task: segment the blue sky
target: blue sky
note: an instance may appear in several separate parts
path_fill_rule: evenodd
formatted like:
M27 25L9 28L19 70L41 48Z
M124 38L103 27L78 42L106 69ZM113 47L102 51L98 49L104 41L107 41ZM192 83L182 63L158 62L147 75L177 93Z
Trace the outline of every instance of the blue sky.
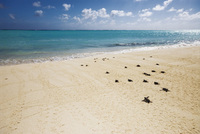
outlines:
M0 29L64 29L62 30L69 29L75 30L80 29L85 29L102 30L106 29L113 30L157 30L180 29L200 29L200 0L0 0Z

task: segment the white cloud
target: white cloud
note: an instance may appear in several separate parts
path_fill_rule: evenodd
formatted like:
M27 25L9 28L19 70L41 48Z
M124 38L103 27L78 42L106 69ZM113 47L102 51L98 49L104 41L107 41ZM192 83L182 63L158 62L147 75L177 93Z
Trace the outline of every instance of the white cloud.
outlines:
M92 10L91 8L87 9L83 9L82 11L82 15L84 18L85 19L90 19L94 20L97 19L98 15L98 14L96 10Z
M132 12L127 12L127 13L122 10L112 10L111 12L111 16L117 16L121 17L126 16L132 16Z
M150 18L146 17L141 17L141 18L137 20L139 21L143 21L150 22L152 20Z
M165 1L164 2L164 6L166 7L174 0L167 0Z
M70 16L67 14L61 14L63 15L58 18L61 19L63 21L67 21L68 20Z
M178 9L177 12L178 13L180 13L184 11L183 7L182 9Z
M36 1L38 2L34 2L33 5L35 7L40 7L41 5L40 1Z
M67 12L70 8L71 6L71 4L68 4L64 3L63 6Z
M143 19L142 17L143 21L151 22L150 21L152 20L149 18L144 17Z
M142 9L142 13L139 14L140 17L148 17L152 15L153 13L149 11L144 10L144 12Z
M158 11L164 10L165 7L160 5L156 5L153 9L153 10Z
M15 18L16 17L12 14L9 14L9 17L14 20Z
M80 23L82 23L81 19L79 17L75 16L72 18Z
M50 9L55 9L55 6L54 6L49 5L45 7L43 8Z
M110 17L108 13L107 15L106 9L104 8L97 10L99 11L93 10L90 8L88 9L83 9L82 11L82 15L84 18L85 19L90 19L94 20L98 18L96 17L105 18L109 18Z
M105 24L109 21L107 20L102 20L98 23L101 24Z
M194 13L196 14L191 14L190 16L189 12L185 11L181 13L180 12L179 16L181 20L186 20L190 21L191 20L200 19L200 12Z
M178 9L178 10L173 7L169 9L168 12L175 12L180 13L184 11L183 7L182 9Z
M154 7L153 10L158 11L164 10L173 0L167 0L163 2L163 6L159 5L159 4Z
M152 20L148 17L152 16L153 13L149 11L151 9L144 9L141 11L139 11L139 15L140 19L137 21L145 21L149 22Z
M107 13L105 8L101 8L103 9L98 10L98 16L102 18L109 18L110 17Z
M168 12L176 12L178 10L173 7L169 9Z
M36 10L35 12L35 16L39 16L39 17L43 15L43 11L41 10Z

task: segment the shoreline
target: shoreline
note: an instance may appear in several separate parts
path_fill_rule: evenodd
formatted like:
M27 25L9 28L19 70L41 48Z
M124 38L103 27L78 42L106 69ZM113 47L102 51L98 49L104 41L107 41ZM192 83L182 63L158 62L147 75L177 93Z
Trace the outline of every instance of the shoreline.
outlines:
M76 59L83 58L99 56L109 54L107 55L112 54L128 53L135 52L147 51L158 50L174 48L179 48L192 47L196 47L200 46L200 41L196 41L191 44L189 44L183 43L185 42L171 45L166 45L150 46L146 46L130 48L125 48L121 50L117 50L105 52L101 51L95 52L90 52L76 53L68 55L48 57L38 58L22 59L0 59L0 66L8 66L24 64L41 63L51 62L58 61L64 61Z
M192 46L188 47L183 47L145 51L138 51L127 53L105 54L63 61L57 61L40 63L0 66L0 120L0 133L60 133L77 134L81 133L85 134L138 133L164 133L168 134L175 133L200 133L200 129L199 125L200 119L200 104L199 106L200 86L200 46ZM146 103L142 101L147 95L152 103ZM161 89L168 88L170 91L166 92Z

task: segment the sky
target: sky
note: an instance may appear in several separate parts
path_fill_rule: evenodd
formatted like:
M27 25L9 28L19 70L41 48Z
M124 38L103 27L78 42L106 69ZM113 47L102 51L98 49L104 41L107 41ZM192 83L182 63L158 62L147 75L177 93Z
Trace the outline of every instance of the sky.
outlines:
M42 29L75 30L172 30L195 29L200 29L200 0L0 0L0 29Z

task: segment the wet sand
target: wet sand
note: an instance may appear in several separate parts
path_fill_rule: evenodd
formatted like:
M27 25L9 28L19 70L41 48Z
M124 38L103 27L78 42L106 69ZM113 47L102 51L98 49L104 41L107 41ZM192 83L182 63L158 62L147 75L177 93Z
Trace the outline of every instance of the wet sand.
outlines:
M109 54L92 57L82 58L65 61L42 63L14 65L10 66L0 66L0 133L11 133L16 134L27 133L43 133L92 134L128 134L137 133L144 134L148 133L183 134L194 134L200 133L200 47L185 47L183 48L175 48L117 54ZM144 97L147 97L151 102L147 104ZM167 93L163 88L170 90Z

